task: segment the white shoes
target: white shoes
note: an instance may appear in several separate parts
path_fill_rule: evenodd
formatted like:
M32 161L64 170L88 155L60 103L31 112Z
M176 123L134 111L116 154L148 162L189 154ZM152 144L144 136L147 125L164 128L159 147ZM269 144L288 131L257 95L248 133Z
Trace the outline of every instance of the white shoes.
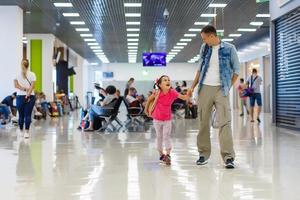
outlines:
M25 139L28 139L30 136L29 132L27 131L25 131L24 136Z

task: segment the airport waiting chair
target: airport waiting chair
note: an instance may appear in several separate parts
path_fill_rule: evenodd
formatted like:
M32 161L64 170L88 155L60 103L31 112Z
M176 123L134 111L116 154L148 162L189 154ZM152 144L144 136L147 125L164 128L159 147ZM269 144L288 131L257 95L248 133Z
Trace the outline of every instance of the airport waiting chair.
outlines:
M129 102L124 97L124 101L127 111L127 118L128 118L125 122L125 126L127 129L132 126L139 126L143 125L144 122L144 118L142 118L146 115L142 112L144 111L142 106L136 107L134 107L130 106Z
M114 100L111 104L114 106L110 107L105 107L101 109L101 112L97 117L104 119L104 123L102 127L97 130L98 132L102 132L106 130L110 132L118 131L123 125L122 125L121 121L117 118L119 111L120 107L123 100L123 97L119 97L119 98ZM114 125L113 122L117 122L117 126Z

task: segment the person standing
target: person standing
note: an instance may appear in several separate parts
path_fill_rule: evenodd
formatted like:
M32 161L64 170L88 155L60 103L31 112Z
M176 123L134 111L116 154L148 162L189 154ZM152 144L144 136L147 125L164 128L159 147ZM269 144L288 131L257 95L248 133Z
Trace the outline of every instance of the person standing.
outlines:
M240 79L240 84L239 84L237 89L238 89L240 99L241 113L240 115L241 117L244 116L244 108L246 109L247 113L247 115L249 115L249 111L247 107L247 96L244 96L244 91L247 87L247 85L245 83L243 78Z
M124 97L126 97L128 95L129 89L130 88L134 87L133 86L134 81L135 79L134 78L130 78L127 83L125 89L124 93Z
M261 122L260 117L261 110L262 104L262 100L260 86L262 83L262 78L258 75L257 70L256 68L252 69L252 75L248 78L247 83L249 88L253 88L253 93L250 97L250 112L251 122L254 122L254 110L255 102L256 102L258 106L257 113L257 120L259 124Z
M17 92L16 104L19 115L19 122L18 120L19 127L21 132L23 132L24 126L24 120L25 122L25 129L24 138L29 138L30 136L29 130L30 128L32 111L35 104L35 99L34 90L36 78L35 74L33 72L29 71L29 62L27 59L23 59L21 64L22 68L21 67L21 72L14 81L15 88L18 89Z
M229 96L229 91L238 78L240 65L235 47L231 44L221 41L217 35L215 27L207 24L201 31L201 36L204 43L201 47L200 52L200 58L199 62L200 66L197 72L191 88L192 92L198 84L198 96L199 130L197 138L197 145L199 154L199 158L196 162L197 165L205 165L211 154L210 129L210 120L213 106L216 107L217 114L219 117L219 137L221 154L226 168L234 168L234 164L235 154L233 146L231 123L231 118Z

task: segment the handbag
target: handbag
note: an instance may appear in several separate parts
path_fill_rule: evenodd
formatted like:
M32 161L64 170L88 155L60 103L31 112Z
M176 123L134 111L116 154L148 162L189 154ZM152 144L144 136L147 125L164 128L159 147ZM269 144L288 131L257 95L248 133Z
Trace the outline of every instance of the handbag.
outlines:
M258 76L256 76L253 80L253 76L251 75L250 87L249 85L248 88L244 89L242 95L244 97L249 97L253 96L254 92L254 88L251 86L253 86L253 82L254 83Z
M149 117L151 117L152 114L154 110L160 94L160 90L158 90L155 95L155 98L151 101L147 102L145 110L146 115Z

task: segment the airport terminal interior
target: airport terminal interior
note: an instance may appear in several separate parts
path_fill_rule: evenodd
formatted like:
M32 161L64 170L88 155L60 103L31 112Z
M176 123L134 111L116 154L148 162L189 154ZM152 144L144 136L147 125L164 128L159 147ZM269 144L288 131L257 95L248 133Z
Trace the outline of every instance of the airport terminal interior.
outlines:
M0 200L172 200L289 200L300 199L299 183L300 177L300 58L300 0L0 0L0 77Z

